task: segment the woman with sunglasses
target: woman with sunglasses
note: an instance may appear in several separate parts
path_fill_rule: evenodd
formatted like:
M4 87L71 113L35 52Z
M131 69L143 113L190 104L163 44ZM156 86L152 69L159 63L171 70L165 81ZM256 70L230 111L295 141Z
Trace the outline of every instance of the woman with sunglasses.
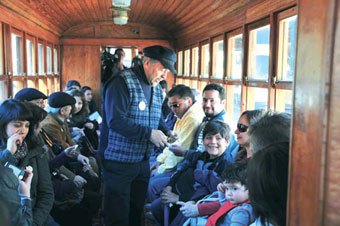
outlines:
M237 128L235 131L235 133L237 137L237 143L239 144L240 148L237 155L235 159L235 161L242 159L246 160L246 159L250 158L253 154L249 146L249 139L248 134L247 132L250 125L251 125L259 119L265 112L266 111L262 109L260 110L250 110L244 111L241 115L237 124Z

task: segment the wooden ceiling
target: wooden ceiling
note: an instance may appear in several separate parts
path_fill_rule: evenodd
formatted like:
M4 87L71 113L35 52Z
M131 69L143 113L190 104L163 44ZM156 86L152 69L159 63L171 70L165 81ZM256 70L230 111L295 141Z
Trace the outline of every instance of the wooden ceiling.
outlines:
M163 32L170 39L177 39L183 37L188 33L192 33L200 29L200 30L211 25L217 20L224 17L232 12L234 12L252 2L254 0L131 0L131 9L129 12L129 25L141 25L151 27ZM112 13L110 9L112 5L111 0L1 0L0 5L14 11L44 28L47 29L60 37L62 37L79 27L96 26L104 25L112 22Z

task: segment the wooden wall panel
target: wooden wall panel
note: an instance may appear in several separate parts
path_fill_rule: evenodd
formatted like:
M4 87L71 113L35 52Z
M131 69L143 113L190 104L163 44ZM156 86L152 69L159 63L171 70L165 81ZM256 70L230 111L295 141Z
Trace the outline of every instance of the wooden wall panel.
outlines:
M105 46L110 46L131 47L137 47L139 51L142 51L142 49L148 46L155 45L162 45L169 48L174 49L173 47L173 43L171 41L165 40L155 40L149 39L151 40L131 39L94 39L88 38L90 39L63 39L61 40L61 44L65 46L70 45L84 45Z
M339 29L339 12L336 0L315 0L312 5L309 0L300 0L298 10L298 32L296 74L294 92L294 103L292 127L292 137L290 161L290 173L288 203L288 225L295 226L340 225L340 211L338 199L340 192L339 182L340 176L339 164L340 160L339 149L339 130L340 126L339 111L339 98L340 94L336 87L339 81L339 46L340 38L338 29L334 40L334 28ZM338 15L334 14L336 9Z
M340 33L340 6L338 2L334 3L335 17L336 18L335 25L335 29L332 37L334 37L334 48L332 48L334 52L331 69L332 73L330 84L330 102L327 143L328 149L326 160L326 171L325 178L327 182L325 189L325 210L324 225L340 225L340 202L338 201L340 194L340 138L340 118L339 120L340 112L340 91L339 87L340 81ZM331 19L326 21L332 21Z
M223 34L223 32L230 31L242 27L242 25L251 22L261 19L265 17L269 17L271 13L283 10L296 4L298 0L256 0L254 1L239 1L233 4L230 4L230 8L228 8L228 13L220 14L219 12L219 16L214 16L213 19L209 20L209 23L198 26L196 24L192 24L184 27L180 27L179 32L174 33L176 38L177 38L176 47L183 48L194 43L198 43L200 41L205 40L211 37ZM199 14L196 18L202 18Z
M63 90L68 80L78 80L82 86L86 85L92 88L96 99L99 104L100 96L100 46L93 46L79 45L77 46L62 46L62 78L61 85Z
M101 68L100 61L100 48L106 46L114 46L137 47L140 52L145 47L152 45L161 45L173 48L168 41L160 40L118 40L110 39L112 40L84 39L66 39L61 42L63 42L61 50L62 52L62 78L61 85L63 90L68 80L74 79L79 81L82 86L90 86L93 90L97 103L100 103L100 72ZM167 80L170 88L175 80L173 73L168 73L166 81Z
M0 6L0 22L3 22L11 25L18 29L26 32L30 34L38 36L38 37L49 41L58 44L59 42L59 36L60 34L58 32L54 31L53 32L49 29L46 30L45 28L27 19L27 18L17 14L12 11L1 5Z
M89 23L79 25L72 27L64 32L62 37L65 38L113 38L126 39L130 38L139 39L174 39L167 31L151 26L135 23L130 23L124 26L115 25L111 22L101 22L99 23L93 23L87 24Z

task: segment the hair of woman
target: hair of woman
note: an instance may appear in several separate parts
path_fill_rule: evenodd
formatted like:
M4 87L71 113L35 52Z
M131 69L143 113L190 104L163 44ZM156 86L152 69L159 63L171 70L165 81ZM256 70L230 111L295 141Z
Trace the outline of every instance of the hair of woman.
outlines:
M74 97L76 96L80 97L83 103L82 109L76 114L88 114L89 112L88 104L85 98L85 97L84 93L76 89L72 89L67 92L67 93ZM72 112L74 112L74 106L72 106Z
M8 99L8 100L3 101L1 105L0 106L0 145L2 146L6 146L7 141L8 137L7 138L6 128L9 122L14 121L12 120L27 121L31 121L32 119L32 114L27 108L24 103L17 100L12 99Z
M32 114L33 118L30 121L29 132L27 136L27 143L29 148L31 148L35 146L40 144L40 140L37 137L35 133L35 129L39 126L40 122L42 122L45 118L47 116L47 112L45 110L38 106L29 102L26 102L24 103L27 108Z
M284 226L286 222L286 206L287 198L288 178L289 156L289 142L285 141L273 143L254 154L254 156L249 160L247 170L247 175L249 194L249 198L253 207L254 213L257 217L259 217L263 225L266 223L270 223L276 226Z

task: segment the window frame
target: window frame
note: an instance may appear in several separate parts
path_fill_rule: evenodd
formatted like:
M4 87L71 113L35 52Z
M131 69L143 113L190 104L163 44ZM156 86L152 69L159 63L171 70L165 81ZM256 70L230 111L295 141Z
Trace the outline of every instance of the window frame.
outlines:
M209 81L211 72L211 48L210 39L202 41L199 44L199 76L199 80L202 81ZM203 56L202 52L203 48L202 47L206 45L210 46L209 47L209 57L208 70L208 74L207 76L203 76L202 74L203 66Z
M178 60L177 63L177 75L178 77L182 77L183 76L184 68L184 51L185 50L182 49L178 50L177 55Z
M298 15L298 11L296 6L293 6L293 7L277 13L275 16L275 24L274 24L276 28L275 33L275 62L274 64L275 66L273 70L272 78L271 89L275 89L272 91L273 95L272 101L273 103L273 107L276 111L277 110L279 105L277 101L279 99L283 99L283 96L280 95L280 93L291 90L290 91L292 92L291 96L293 96L293 83L296 75L296 71L294 71L294 77L292 81L280 80L278 78L278 71L279 63L278 63L280 51L279 47L280 31L280 21L296 15L297 17ZM296 43L295 51L295 64L296 62L296 49L297 45ZM296 37L296 41L297 43L297 28L296 30L295 37Z
M60 57L59 57L60 55L59 46L54 44L53 47L53 53L52 57L53 65L53 75L58 76L60 75L60 60L59 62ZM56 50L57 54L57 69L59 70L55 71L55 59L54 50Z
M243 28L239 28L232 31L226 33L225 44L225 56L226 54L225 61L225 65L226 63L225 70L225 77L224 81L228 83L226 84L235 84L239 85L243 83L242 82L245 72L244 74L244 66L243 68L244 62L244 53L245 47L244 49L245 44L245 40ZM228 68L230 63L229 60L229 50L230 48L229 43L229 39L235 36L239 36L237 35L242 35L242 56L241 63L242 61L241 70L241 77L240 79L236 79L229 77L228 72Z
M26 69L25 62L25 45L24 47L25 40L24 36L25 36L24 32L20 30L15 28L15 27L10 26L9 32L10 42L9 42L11 50L10 57L11 55L11 63L10 68L9 68L11 73L12 79L16 77L19 77L24 78L26 74L25 73L25 67ZM22 66L22 74L20 75L14 75L13 69L13 65L12 46L12 34L14 34L21 37L22 41L21 43L22 55L21 54L22 60L21 58ZM19 80L14 80L17 81Z
M259 21L246 25L246 35L247 39L245 40L246 42L247 47L246 50L247 52L245 57L244 55L246 62L246 71L244 71L246 81L250 81L254 84L255 83L263 84L264 83L268 84L270 75L271 75L270 71L271 65L271 61L272 55L271 51L272 43L272 37L271 33L273 29L272 30L272 26L270 22L270 17L267 17ZM269 25L270 30L269 37L269 49L268 76L266 80L254 79L250 78L249 75L249 45L250 39L249 34L250 36L250 31L266 26Z
M199 77L200 71L200 50L199 43L192 45L190 49L191 49L191 68L190 66L191 70L190 77L193 79L197 79ZM194 55L193 54L194 51L193 51L196 47L197 49L197 74L193 74L194 61L193 58Z
M46 53L46 58L45 56L46 62L46 67L45 74L48 75L53 75L53 53L54 55L53 48L53 44L49 42L47 42L46 45L45 49ZM50 59L51 60L47 59L47 49L49 46L51 53ZM48 72L47 64L49 60L50 62L50 70L52 71Z
M46 45L44 40L39 38L37 40L37 67L38 65L37 70L37 75L38 77L45 76L46 74ZM39 68L39 44L42 44L42 55L43 53L42 60L43 60L42 65L42 72L40 75Z
M34 46L34 55L32 56L33 62L33 74L28 74L28 70L27 65L28 67L27 52L28 51L25 45L25 65L26 65L25 70L26 76L29 77L29 76L32 77L37 75L37 59L37 49L36 38L33 36L29 34L26 34L25 39L25 44L26 46L28 40L32 42Z
M189 47L183 49L183 72L182 77L185 78L189 78L191 74L191 48ZM187 65L186 58L186 53L189 53L189 58L188 56L189 62L188 68L189 70L186 75L186 63Z
M224 81L225 77L225 41L225 35L223 34L217 36L212 38L211 41L211 48L213 48L209 51L212 53L210 57L211 70L210 73L210 80L214 82L221 81L219 80ZM215 63L214 58L215 60L214 49L214 43L218 42L221 41L223 42L223 48L222 46L223 52L223 58L222 63L223 67L222 78L216 77L214 75L214 69Z
M280 21L298 14L296 5L293 7L288 9L281 12L277 13L276 17L276 21L275 25L277 29L276 30L275 36L276 40L276 44L275 61L276 59L274 73L272 77L273 81L273 85L275 88L282 89L293 89L293 81L290 81L278 80L278 63L277 63L279 55L278 42L279 44L279 36L280 28L279 30L280 22ZM296 38L297 36L297 30L296 32ZM296 53L296 48L295 50L295 55ZM295 73L294 76L295 78Z

